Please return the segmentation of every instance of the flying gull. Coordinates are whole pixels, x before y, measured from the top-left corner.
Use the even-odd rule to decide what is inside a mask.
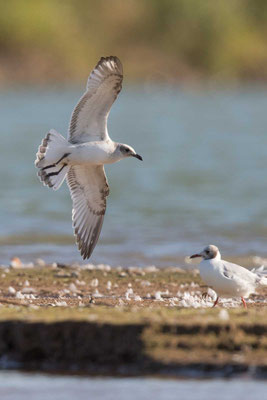
[[[220,296],[231,297],[240,297],[245,308],[246,308],[246,303],[244,297],[249,297],[250,294],[254,293],[257,287],[267,285],[267,278],[260,273],[250,271],[243,267],[221,259],[221,255],[219,249],[213,245],[209,245],[200,253],[193,255],[189,258],[202,257],[203,259],[198,266],[201,278],[205,281],[206,284],[214,289],[218,294],[213,306],[217,305]]]
[[[74,232],[79,249],[83,258],[89,258],[96,244],[102,227],[106,206],[106,198],[110,192],[104,169],[104,164],[111,164],[128,157],[134,157],[142,161],[142,156],[137,154],[133,148],[125,144],[117,143],[110,139],[107,128],[107,121],[110,109],[121,90],[123,77],[123,69],[120,60],[116,57],[111,56],[106,58],[102,57],[88,78],[86,90],[73,111],[69,127],[68,140],[52,128],[43,140],[38,149],[35,165],[39,169],[38,175],[43,184],[57,190],[66,178],[73,203],[72,218]]]

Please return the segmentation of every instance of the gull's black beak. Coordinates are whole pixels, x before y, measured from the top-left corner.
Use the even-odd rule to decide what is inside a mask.
[[[190,255],[190,259],[197,258],[198,257],[202,257],[202,255],[200,254],[195,254],[191,256]]]
[[[141,161],[143,161],[142,157],[138,154],[135,154],[132,156],[140,160]]]

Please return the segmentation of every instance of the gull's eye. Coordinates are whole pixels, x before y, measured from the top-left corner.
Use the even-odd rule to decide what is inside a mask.
[[[207,249],[206,254],[209,254],[211,252],[208,250]]]
[[[125,152],[128,153],[129,151],[128,147],[127,149],[126,147]]]

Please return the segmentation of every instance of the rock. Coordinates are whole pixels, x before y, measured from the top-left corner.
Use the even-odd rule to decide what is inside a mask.
[[[71,277],[78,278],[80,274],[78,273],[80,272],[74,271],[71,272]]]
[[[19,291],[17,292],[16,293],[16,298],[19,299],[24,299],[25,298],[24,294],[23,294]]]
[[[74,293],[78,292],[77,291],[77,289],[74,283],[71,283],[69,286],[70,291]]]
[[[164,301],[164,300],[161,296],[161,292],[159,291],[158,290],[155,294],[155,300],[160,301]]]
[[[21,258],[15,257],[14,256],[11,260],[10,265],[10,267],[15,268],[21,268],[23,265],[20,259]]]
[[[145,287],[146,286],[150,286],[151,284],[152,283],[146,280],[142,280],[141,282],[141,286]]]
[[[31,287],[24,287],[21,291],[21,293],[26,294],[31,294],[36,293],[36,289],[35,289]]]
[[[98,279],[96,278],[92,280],[90,284],[92,287],[97,287],[99,283]]]
[[[130,296],[131,297],[133,297],[134,293],[133,294],[133,290],[132,288],[128,288],[125,294],[125,299],[127,300],[131,300]]]
[[[110,265],[102,264],[98,264],[96,267],[96,269],[103,271],[109,272],[111,269]]]
[[[218,317],[223,321],[228,321],[230,318],[228,311],[224,309],[223,309],[219,311]]]
[[[104,296],[100,293],[99,293],[98,289],[95,289],[94,293],[93,294],[94,299],[95,298],[100,298]]]
[[[61,278],[68,278],[72,277],[71,273],[66,272],[62,271],[60,271],[54,275],[54,277]]]
[[[35,265],[41,267],[45,267],[46,265],[45,261],[40,258],[37,258],[35,261]]]
[[[86,282],[84,281],[79,281],[77,278],[76,280],[76,284],[82,286],[86,285]]]
[[[159,269],[155,267],[157,266],[152,265],[150,266],[148,266],[144,268],[145,273],[146,272],[150,272],[148,273],[153,272],[157,272],[158,270]]]
[[[67,265],[62,263],[56,263],[57,268],[59,268],[63,269],[67,267]]]
[[[10,286],[8,289],[9,294],[14,295],[16,294],[16,290],[12,287]]]
[[[55,306],[63,307],[67,307],[67,303],[64,301],[58,301],[56,300],[55,302]]]

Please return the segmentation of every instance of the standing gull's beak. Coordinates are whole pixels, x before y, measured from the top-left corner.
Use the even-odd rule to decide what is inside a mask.
[[[191,256],[190,255],[190,259],[199,257],[203,257],[202,256],[201,254],[195,254]]]
[[[142,157],[138,154],[133,154],[133,158],[134,157],[142,161],[143,161]]]

